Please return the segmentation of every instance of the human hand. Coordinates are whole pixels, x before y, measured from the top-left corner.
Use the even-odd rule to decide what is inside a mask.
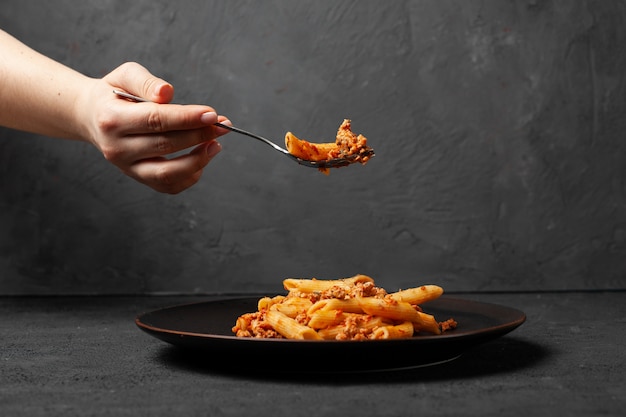
[[[174,93],[172,85],[152,75],[147,69],[136,63],[124,63],[100,80],[94,80],[93,87],[78,105],[78,111],[82,113],[85,121],[88,139],[100,150],[106,159],[118,167],[127,175],[159,192],[173,194],[179,193],[195,184],[200,178],[204,168],[222,148],[215,139],[229,131],[213,125],[218,121],[230,126],[230,121],[225,116],[218,116],[212,107],[204,105],[182,105],[170,104]],[[151,101],[138,103],[121,98],[113,93],[113,89],[119,89],[144,98]],[[172,155],[190,149],[187,153]]]

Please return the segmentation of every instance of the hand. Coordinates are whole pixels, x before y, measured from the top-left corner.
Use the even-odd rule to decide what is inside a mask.
[[[127,175],[159,192],[176,194],[192,186],[200,179],[203,169],[222,148],[215,139],[229,131],[213,125],[218,121],[230,125],[230,121],[225,116],[218,116],[212,107],[204,105],[183,105],[169,104],[173,97],[174,91],[172,85],[152,75],[147,69],[136,63],[125,63],[101,79],[95,80],[93,87],[79,103],[77,111],[82,113],[89,139],[102,153],[106,159],[118,167]],[[119,89],[144,98],[152,102],[133,102],[113,94],[113,89]],[[170,157],[167,156],[192,148],[189,152]]]

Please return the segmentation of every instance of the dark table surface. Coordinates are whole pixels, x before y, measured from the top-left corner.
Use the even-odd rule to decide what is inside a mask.
[[[440,365],[401,371],[336,375],[267,374],[234,372],[210,366],[211,362],[227,363],[237,359],[224,357],[200,361],[185,350],[152,337],[138,328],[133,321],[138,314],[168,306],[210,300],[214,297],[0,297],[0,412],[1,416],[108,415],[121,416],[198,415],[215,416],[264,415],[283,416],[338,415],[342,416],[443,415],[507,416],[626,415],[626,292],[567,292],[563,293],[536,293],[458,294],[452,296],[513,307],[526,313],[527,321],[509,334],[472,348],[455,360]]]

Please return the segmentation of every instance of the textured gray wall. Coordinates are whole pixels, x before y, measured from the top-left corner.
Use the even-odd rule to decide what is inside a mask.
[[[290,162],[256,141],[232,133],[221,140],[224,148],[195,187],[177,196],[160,195],[123,176],[91,146],[0,129],[0,294],[213,292],[280,291],[280,280],[289,276],[332,278],[365,272],[390,289],[434,282],[450,290],[606,289],[626,287],[626,48],[626,5],[619,1],[288,1],[126,1],[118,0],[60,1],[3,0],[0,6],[0,26],[41,51],[91,76],[101,76],[126,60],[136,60],[176,86],[176,101],[208,103],[241,127],[282,141],[286,130],[313,141],[329,141],[344,118],[351,118],[356,132],[365,134],[378,154],[369,164],[336,170],[328,177]]]

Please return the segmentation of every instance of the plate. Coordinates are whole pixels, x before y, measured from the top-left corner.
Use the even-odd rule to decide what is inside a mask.
[[[138,315],[135,322],[140,329],[162,341],[199,353],[205,362],[214,362],[216,366],[227,363],[228,367],[250,370],[281,372],[365,372],[420,367],[451,361],[473,347],[509,333],[526,321],[525,313],[516,309],[500,305],[444,296],[422,305],[424,312],[434,315],[439,322],[453,317],[459,323],[457,328],[440,335],[420,334],[407,339],[352,341],[324,341],[242,338],[234,336],[231,330],[240,314],[256,311],[260,296],[222,299],[167,307]]]

